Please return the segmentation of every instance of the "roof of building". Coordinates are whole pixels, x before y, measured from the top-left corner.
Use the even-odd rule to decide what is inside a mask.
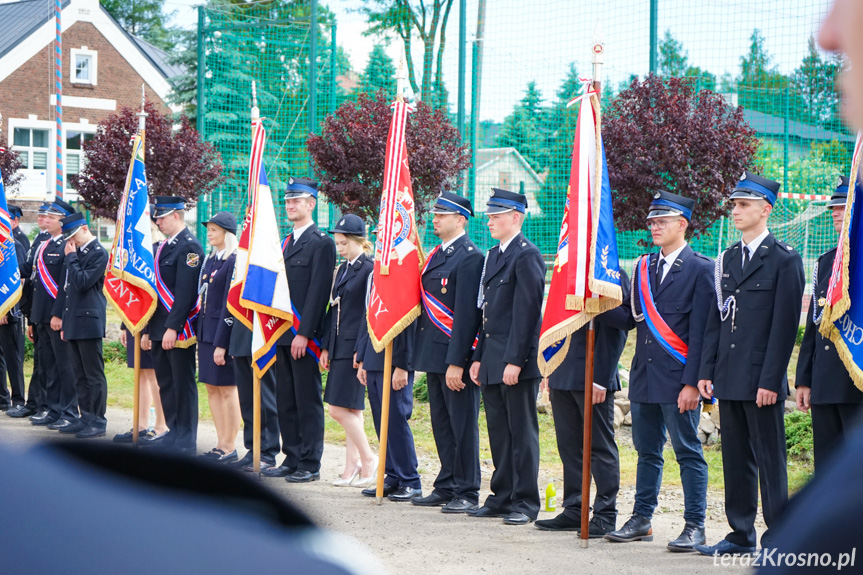
[[[808,140],[820,140],[829,141],[834,139],[843,142],[854,143],[855,139],[850,135],[828,130],[820,127],[789,120],[788,125],[788,132],[790,137]],[[749,109],[743,109],[744,120],[760,135],[779,136],[785,136],[785,119],[780,116],[774,116]]]
[[[539,184],[543,183],[543,178],[533,170],[524,157],[513,147],[504,147],[500,148],[486,148],[477,150],[476,154],[475,163],[478,173],[488,167],[496,161],[508,155],[512,154],[523,167],[528,174]]]

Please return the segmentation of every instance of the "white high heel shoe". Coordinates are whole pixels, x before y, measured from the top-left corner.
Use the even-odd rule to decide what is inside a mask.
[[[351,484],[352,487],[361,488],[366,488],[376,484],[377,475],[377,471],[379,463],[379,460],[376,456],[374,465],[372,469],[372,473],[368,477],[364,478],[358,475],[357,475],[355,479]]]
[[[351,477],[347,479],[340,477],[333,481],[332,485],[339,487],[346,487],[351,486],[354,480],[360,475],[361,469],[361,464],[357,464]]]

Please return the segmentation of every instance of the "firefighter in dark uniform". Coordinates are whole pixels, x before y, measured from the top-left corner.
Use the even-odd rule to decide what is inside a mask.
[[[34,425],[45,425],[52,429],[58,430],[74,424],[78,416],[78,407],[74,379],[62,376],[62,372],[69,364],[68,356],[69,344],[61,339],[63,312],[65,308],[65,291],[64,244],[61,219],[74,212],[71,206],[61,199],[55,199],[45,212],[46,230],[51,237],[41,243],[33,258],[34,291],[31,318],[38,331],[40,364],[45,369],[47,412],[44,416],[30,419]]]
[[[186,226],[184,220],[186,205],[182,197],[157,196],[151,211],[160,230],[166,237],[159,245],[154,256],[159,303],[142,338],[142,346],[152,350],[153,361],[169,432],[160,436],[141,442],[141,446],[170,448],[192,456],[196,451],[196,443],[198,416],[198,397],[196,379],[195,318],[198,307],[198,279],[204,256],[203,247]]]
[[[860,415],[863,402],[863,393],[854,384],[833,343],[819,333],[822,309],[819,300],[826,297],[829,282],[831,277],[836,248],[832,248],[818,258],[813,279],[813,293],[797,365],[795,398],[798,409],[805,412],[811,409],[812,419],[815,467],[821,470],[834,450],[841,445]],[[843,176],[828,204],[837,234],[841,232],[848,192],[849,178]],[[857,184],[855,194],[863,194],[863,187]]]
[[[8,207],[8,211],[12,224],[13,231],[12,229],[14,239],[22,244],[25,254],[30,248],[30,241],[26,234],[19,228],[20,219],[23,215],[23,210],[19,206],[10,204]]]
[[[45,389],[45,373],[41,367],[38,334],[31,317],[34,290],[33,265],[33,257],[38,251],[40,244],[51,236],[44,231],[47,221],[46,212],[50,204],[45,203],[38,209],[37,223],[40,230],[26,254],[24,262],[21,266],[22,294],[19,307],[23,316],[21,329],[26,332],[34,347],[32,372],[25,405],[11,409],[6,414],[13,418],[38,417],[47,412]],[[23,325],[23,319],[27,319],[27,326]],[[23,360],[23,341],[22,343],[22,362]]]
[[[290,178],[285,195],[285,205],[288,218],[293,223],[293,229],[286,239],[283,249],[287,277],[294,313],[294,326],[279,340],[276,370],[278,414],[284,459],[281,465],[267,475],[284,477],[290,483],[300,483],[319,480],[324,437],[324,415],[321,373],[318,365],[323,322],[329,300],[335,265],[335,244],[328,234],[319,230],[311,218],[318,192],[318,182],[304,178]]]
[[[706,327],[698,387],[705,398],[717,397],[722,425],[722,449],[725,485],[730,487],[725,494],[726,513],[732,532],[714,546],[695,546],[704,555],[750,553],[756,550],[755,520],[758,504],[758,488],[760,483],[763,514],[768,529],[761,537],[762,547],[770,548],[770,528],[780,516],[788,497],[786,440],[784,424],[784,402],[788,392],[786,370],[796,340],[805,282],[802,258],[791,246],[776,239],[766,227],[780,184],[746,171],[731,196],[735,226],[742,234],[742,240],[724,251],[717,259],[714,276],[717,306],[711,310]]]
[[[468,237],[465,230],[473,211],[469,200],[449,192],[443,192],[432,208],[435,235],[442,241],[430,254],[422,273],[423,303],[415,345],[414,368],[426,372],[432,427],[441,467],[434,483],[434,490],[427,496],[413,499],[412,504],[422,506],[442,506],[443,513],[463,513],[477,506],[480,485],[478,413],[480,398],[479,388],[470,381],[469,369],[481,317],[476,301],[483,262],[482,253]]]
[[[664,464],[663,452],[667,433],[679,465],[684,497],[684,527],[679,537],[668,543],[667,549],[674,552],[693,552],[696,545],[704,545],[708,468],[698,436],[701,408],[698,384],[705,325],[715,297],[712,286],[713,261],[693,251],[685,240],[695,200],[664,191],[657,191],[646,219],[654,244],[661,250],[643,256],[636,261],[629,298],[624,305],[601,316],[606,321],[622,320],[617,325],[628,330],[637,327],[637,342],[630,373],[629,399],[631,404],[633,442],[638,454],[638,464],[635,501],[632,516],[621,529],[606,534],[605,538],[617,543],[653,539],[651,520],[658,502]]]
[[[490,235],[500,243],[489,251],[485,259],[477,304],[482,310],[482,324],[470,371],[471,380],[481,388],[486,414],[491,451],[495,469],[490,484],[492,493],[482,506],[470,512],[473,517],[502,517],[505,524],[524,525],[536,519],[540,504],[537,482],[539,462],[539,447],[536,399],[541,378],[537,358],[546,269],[540,250],[520,232],[528,208],[525,195],[493,188],[486,210]]]
[[[6,412],[11,409],[23,408],[25,401],[24,393],[23,362],[24,343],[23,338],[23,324],[20,304],[16,303],[0,319],[0,411]],[[14,254],[19,271],[19,277],[26,261],[26,252],[22,244],[16,239],[12,239],[8,247],[4,246],[3,257],[10,257]],[[7,375],[9,383],[7,388]]]
[[[596,489],[589,529],[589,538],[598,538],[616,529],[617,511],[616,504],[620,481],[619,454],[614,435],[614,393],[621,389],[618,371],[618,362],[626,341],[627,331],[605,323],[607,312],[596,319],[595,330],[591,470]],[[568,352],[563,362],[548,378],[549,396],[553,409],[556,440],[564,471],[563,511],[554,518],[535,521],[537,529],[553,531],[580,531],[583,466],[584,389],[587,325],[572,334]],[[629,280],[621,269],[621,283],[624,299],[629,295]]]
[[[106,325],[106,298],[103,292],[104,275],[109,255],[90,231],[83,214],[76,213],[63,218],[63,232],[65,237],[66,297],[63,315],[63,326],[62,337],[69,345],[69,356],[79,402],[80,418],[72,425],[60,430],[61,433],[74,433],[77,438],[92,438],[104,436],[107,422],[106,417],[107,383],[104,371],[102,346]]]

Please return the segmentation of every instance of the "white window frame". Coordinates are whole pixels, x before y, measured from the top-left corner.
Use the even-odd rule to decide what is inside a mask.
[[[79,174],[85,167],[83,143],[82,139],[82,150],[68,150],[66,146],[69,132],[74,132],[85,133],[95,135],[97,129],[97,125],[88,123],[63,123],[64,136],[63,141],[64,193],[64,197],[73,199],[77,198],[77,191],[69,185],[69,180],[68,159],[70,154],[79,156]]]
[[[98,74],[98,52],[94,50],[89,50],[86,45],[78,49],[73,48],[70,52],[70,70],[69,75],[70,83],[74,84],[91,85],[96,86]],[[90,76],[90,80],[78,80],[76,77],[76,63],[79,56],[89,57],[91,63]]]
[[[22,170],[25,176],[25,180],[18,192],[17,197],[24,199],[41,200],[45,198],[46,193],[54,191],[53,184],[56,172],[56,136],[55,123],[51,121],[37,120],[35,116],[31,116],[27,119],[19,118],[12,118],[8,119],[7,137],[11,148],[15,150],[14,141],[14,132],[15,128],[28,129],[47,130],[49,139],[48,145],[47,166],[45,170],[26,168]]]

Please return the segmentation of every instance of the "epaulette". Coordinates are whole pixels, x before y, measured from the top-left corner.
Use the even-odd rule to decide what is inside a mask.
[[[789,244],[785,242],[778,240],[775,243],[790,253],[795,251],[793,247]]]
[[[708,261],[713,261],[709,257],[704,255],[699,252],[695,251],[693,251],[693,255],[701,259]]]

